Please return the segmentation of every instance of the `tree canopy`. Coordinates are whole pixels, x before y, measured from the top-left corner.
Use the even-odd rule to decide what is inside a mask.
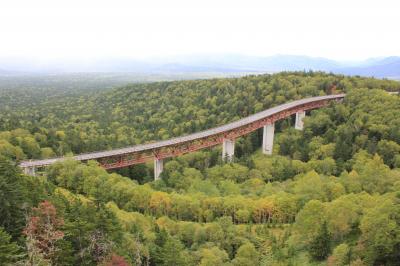
[[[321,265],[397,265],[400,257],[400,96],[386,94],[385,90],[399,90],[400,84],[394,81],[311,72],[288,72],[238,78],[134,84],[112,89],[72,90],[64,89],[60,98],[50,87],[37,90],[21,88],[0,91],[0,263],[46,265]],[[183,135],[224,124],[288,101],[327,93],[333,87],[347,95],[342,103],[333,103],[328,107],[312,111],[307,114],[303,131],[295,130],[293,117],[277,122],[273,155],[267,156],[261,153],[262,131],[258,130],[236,140],[235,161],[224,164],[220,159],[221,147],[207,149],[166,160],[161,180],[154,181],[151,163],[108,172],[93,161],[82,163],[69,159],[39,170],[36,178],[22,174],[16,165],[21,159],[42,158],[115,148]]]

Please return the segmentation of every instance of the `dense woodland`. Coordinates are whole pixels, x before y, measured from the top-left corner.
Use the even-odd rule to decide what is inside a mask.
[[[292,72],[238,78],[134,84],[113,89],[64,89],[60,92],[50,88],[17,88],[0,91],[0,265],[245,265],[336,265],[400,265],[400,97],[384,92],[400,90],[400,82],[313,72]],[[294,130],[292,118],[277,122],[273,156],[261,154],[261,130],[236,140],[235,161],[231,164],[220,160],[221,148],[217,147],[171,159],[166,162],[161,180],[153,181],[152,162],[108,173],[94,162],[83,164],[70,159],[49,167],[36,177],[23,175],[16,165],[22,159],[43,158],[126,146],[183,135],[226,123],[291,100],[328,93],[333,89],[347,93],[344,102],[308,113],[303,131]]]

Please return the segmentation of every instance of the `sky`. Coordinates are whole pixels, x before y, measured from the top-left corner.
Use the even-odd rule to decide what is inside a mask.
[[[245,0],[241,1],[229,0],[203,0],[199,1],[183,0],[111,0],[107,1],[97,0],[2,0],[0,7],[0,57],[28,57],[43,60],[99,58],[112,57],[135,58],[139,59],[194,54],[238,54],[264,56],[279,54],[290,54],[323,57],[339,60],[359,60],[372,57],[391,56],[400,56],[400,42],[399,25],[400,1],[378,0],[287,0],[265,1]]]

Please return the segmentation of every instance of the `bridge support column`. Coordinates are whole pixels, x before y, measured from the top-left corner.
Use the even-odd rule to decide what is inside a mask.
[[[223,142],[222,159],[224,161],[228,162],[232,162],[234,157],[235,140],[228,139],[224,139]]]
[[[303,130],[304,124],[303,120],[306,115],[305,111],[300,111],[296,113],[295,129],[299,130]]]
[[[154,178],[155,180],[159,180],[160,178],[160,174],[162,173],[163,169],[163,161],[164,160],[155,158],[154,163]]]
[[[23,171],[25,175],[34,176],[36,176],[36,171],[35,167],[27,167],[23,168]]]
[[[262,151],[264,154],[271,155],[273,150],[274,132],[274,122],[273,124],[269,124],[264,126],[263,131],[263,136]]]

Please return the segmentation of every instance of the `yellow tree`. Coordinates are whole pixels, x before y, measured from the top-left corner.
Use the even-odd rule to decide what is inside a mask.
[[[163,215],[168,215],[171,208],[171,199],[168,193],[158,191],[153,193],[152,194],[150,200],[150,204],[149,206],[152,211],[153,214],[158,216]]]
[[[253,212],[253,218],[255,222],[260,223],[264,223],[271,222],[275,210],[275,206],[274,202],[270,199],[266,198],[261,198],[255,202],[255,206]]]

